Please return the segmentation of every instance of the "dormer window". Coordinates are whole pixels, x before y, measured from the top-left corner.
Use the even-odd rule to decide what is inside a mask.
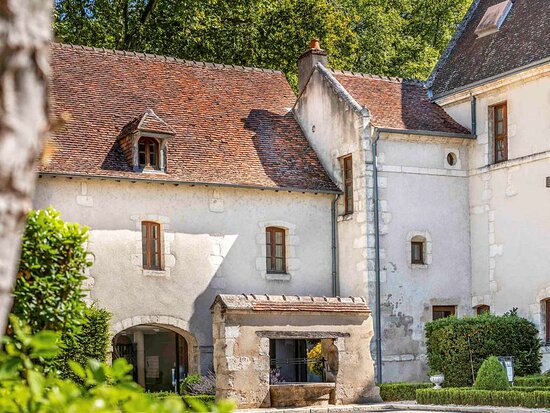
[[[153,110],[149,109],[141,115],[137,117],[123,127],[119,139],[119,143],[128,163],[135,172],[148,173],[153,173],[166,172],[167,150],[168,141],[175,135],[175,132],[165,121],[155,114]]]
[[[147,168],[159,169],[159,144],[157,140],[153,138],[144,137],[139,139],[138,146],[138,163],[140,167]]]
[[[507,0],[489,7],[478,25],[475,31],[476,36],[479,38],[489,35],[498,31],[506,18],[511,9],[513,4],[511,0]]]

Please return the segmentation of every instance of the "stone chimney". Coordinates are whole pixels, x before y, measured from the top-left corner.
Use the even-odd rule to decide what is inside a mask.
[[[327,67],[328,63],[327,52],[321,49],[318,39],[312,39],[310,42],[310,48],[301,55],[298,60],[298,79],[299,93],[301,93],[313,71],[315,66],[319,61],[323,66]]]

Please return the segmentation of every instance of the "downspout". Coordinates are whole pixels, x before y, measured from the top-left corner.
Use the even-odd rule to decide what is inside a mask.
[[[331,249],[332,247],[332,292],[334,297],[340,296],[340,289],[338,267],[337,227],[337,204],[340,194],[336,194],[332,202],[331,209],[332,240]]]
[[[380,265],[380,242],[379,219],[379,199],[378,176],[377,154],[378,150],[378,142],[380,135],[380,131],[376,130],[374,139],[372,145],[373,185],[374,220],[375,246],[375,304],[376,308],[375,313],[375,332],[376,354],[376,380],[377,384],[382,384],[382,354],[381,323],[381,300]]]
[[[477,120],[476,105],[477,101],[476,97],[473,95],[471,95],[471,134],[476,136]]]

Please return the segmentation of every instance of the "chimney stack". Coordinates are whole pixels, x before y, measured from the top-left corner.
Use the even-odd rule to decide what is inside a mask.
[[[314,38],[310,42],[310,48],[301,55],[298,60],[298,80],[299,92],[300,94],[308,81],[312,73],[315,66],[318,62],[327,68],[328,62],[327,53],[320,48],[319,40]]]

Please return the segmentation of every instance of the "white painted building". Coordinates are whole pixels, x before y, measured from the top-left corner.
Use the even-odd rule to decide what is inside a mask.
[[[181,375],[206,370],[212,365],[211,302],[218,293],[368,296],[380,342],[373,341],[373,355],[381,351],[384,381],[425,380],[424,323],[438,317],[472,315],[485,310],[499,315],[515,307],[541,329],[541,339],[550,343],[550,9],[544,0],[475,0],[427,83],[327,69],[327,54],[315,43],[299,58],[299,93],[297,99],[281,73],[55,44],[52,60],[54,115],[69,111],[73,120],[54,137],[58,149],[49,164],[41,166],[35,207],[57,207],[63,218],[90,226],[89,249],[95,261],[90,271],[91,298],[113,313],[114,352],[136,361],[136,379],[151,390],[170,387],[168,358],[159,345],[173,340],[177,349],[169,364],[183,368]],[[545,347],[544,369],[550,369],[549,347]],[[146,348],[154,348],[165,356],[156,358]],[[485,18],[490,6],[496,20]]]

